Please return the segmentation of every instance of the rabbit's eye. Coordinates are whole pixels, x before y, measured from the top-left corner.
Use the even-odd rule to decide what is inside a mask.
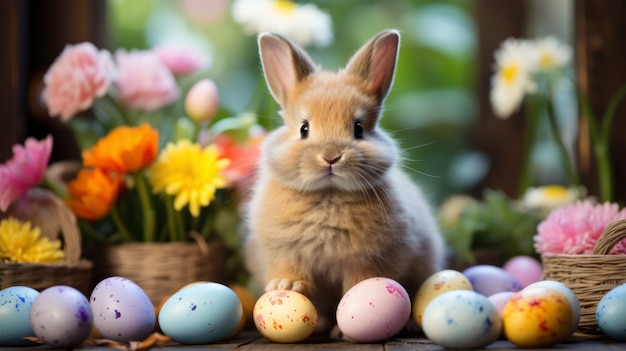
[[[354,137],[357,139],[362,139],[363,137],[364,131],[362,125],[360,121],[356,121],[354,124]]]
[[[308,137],[309,131],[309,126],[308,122],[303,122],[303,123],[300,129],[301,138],[304,139]]]

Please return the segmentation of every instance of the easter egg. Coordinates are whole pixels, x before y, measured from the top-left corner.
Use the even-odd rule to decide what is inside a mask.
[[[553,289],[559,292],[565,296],[570,303],[572,310],[574,319],[572,327],[572,333],[577,329],[581,316],[581,310],[580,303],[575,293],[565,284],[561,282],[550,280],[540,280],[540,281],[533,283],[525,288],[538,287],[543,287]]]
[[[318,313],[312,302],[304,295],[294,291],[288,290],[275,290],[264,293],[257,301],[253,310],[253,316],[255,325],[257,329],[263,336],[272,341],[282,343],[293,343],[301,341],[307,338],[313,333],[318,321]]]
[[[500,338],[502,327],[502,322],[499,310],[484,296],[471,290],[455,290],[443,293],[432,300],[424,310],[423,319],[423,332],[430,340],[446,348],[481,348]]]
[[[33,336],[34,334],[29,321],[29,316],[32,304],[39,294],[37,290],[24,286],[13,286],[0,290],[0,346],[16,346],[33,345],[33,343],[22,338],[26,337]]]
[[[143,340],[153,332],[156,322],[155,311],[151,301],[143,289],[131,280],[118,276],[107,278],[99,282],[94,288],[90,297],[90,303],[94,316],[94,324],[99,333],[105,338],[117,341],[138,341]]]
[[[36,337],[38,337],[42,343],[57,348],[73,348],[82,344],[87,338],[92,330],[93,322],[93,315],[87,298],[79,291],[73,287],[61,285],[57,285],[48,288],[42,291],[37,298],[33,301],[30,312],[30,323]]]
[[[427,305],[437,296],[444,292],[452,290],[473,290],[472,286],[468,279],[461,273],[455,270],[443,270],[432,275],[425,280],[420,286],[413,301],[412,315],[414,320],[421,329],[422,322],[422,314]]]
[[[162,305],[158,317],[158,322],[163,333],[179,343],[186,344],[210,344],[225,339],[235,332],[242,319],[242,309],[241,304],[235,292],[226,286],[218,283],[209,282],[188,285],[175,293]]]
[[[613,288],[602,297],[597,306],[595,317],[598,325],[602,333],[615,340],[626,341],[626,284],[622,284]]]
[[[499,267],[491,265],[476,265],[466,269],[462,272],[464,276],[466,276],[475,291],[485,296],[489,296],[499,292],[506,291],[516,292],[522,289],[524,286],[519,280],[503,269]]]
[[[411,315],[411,299],[402,285],[392,279],[381,277],[376,277],[361,281],[348,290],[341,299],[336,312],[337,325],[345,337],[357,342],[377,342],[391,337],[396,334],[405,326]]]
[[[487,297],[498,310],[501,313],[504,307],[504,306],[513,295],[515,295],[515,292],[510,292],[506,291],[502,292],[496,293]]]
[[[507,339],[517,346],[525,348],[534,348],[547,347],[564,341],[572,334],[574,321],[575,320],[572,306],[564,295],[553,289],[542,287],[527,287],[511,297],[504,307],[502,313],[504,333]]]
[[[502,268],[518,280],[523,286],[527,286],[535,282],[540,281],[543,273],[543,268],[540,262],[536,259],[530,256],[520,255],[521,256],[516,256],[506,261]]]

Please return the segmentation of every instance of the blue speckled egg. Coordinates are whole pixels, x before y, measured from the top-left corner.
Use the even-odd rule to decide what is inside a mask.
[[[233,333],[241,320],[242,314],[242,306],[235,292],[226,286],[221,284],[209,282],[189,285],[175,293],[165,302],[160,310],[158,318],[159,325],[164,334],[176,341],[183,344],[207,344],[223,340]]]
[[[94,324],[99,333],[105,338],[117,341],[141,341],[150,335],[154,329],[156,318],[154,307],[149,297],[141,287],[127,278],[114,276],[107,278],[99,282],[93,290],[90,299],[90,303],[94,316]]]
[[[37,290],[24,286],[13,286],[0,290],[0,346],[21,346],[35,344],[22,338],[35,335],[30,324],[29,319],[30,310],[33,302],[39,294]]]
[[[626,284],[622,284],[615,287],[602,297],[597,306],[595,317],[601,331],[607,336],[615,340],[626,341],[626,318],[623,317],[626,316]]]
[[[73,287],[61,285],[56,285],[43,290],[33,302],[30,312],[30,323],[35,335],[45,344],[57,348],[73,348],[82,344],[87,338],[93,327],[93,316],[87,298],[79,291]]]
[[[502,327],[502,318],[496,306],[485,296],[470,290],[454,290],[443,293],[432,300],[427,306],[423,313],[422,326],[424,334],[433,342],[447,348],[481,348],[500,338]]]

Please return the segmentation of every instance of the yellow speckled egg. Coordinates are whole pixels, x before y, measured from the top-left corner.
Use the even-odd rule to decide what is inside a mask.
[[[427,305],[436,297],[445,292],[453,290],[473,290],[471,283],[462,273],[455,270],[448,269],[440,271],[432,275],[423,282],[417,292],[413,302],[412,314],[414,320],[421,329],[422,327],[422,316]]]
[[[528,287],[518,292],[508,300],[503,309],[502,313],[504,334],[508,340],[519,347],[530,348],[547,347],[565,341],[572,333],[575,318],[573,309],[570,302],[563,294],[556,290],[543,287]]]
[[[253,310],[253,316],[255,325],[258,330],[263,336],[272,341],[282,343],[292,343],[301,341],[309,337],[313,332],[317,324],[318,316],[317,312],[312,302],[305,296],[297,292],[288,290],[274,290],[266,293],[259,298],[256,303]]]

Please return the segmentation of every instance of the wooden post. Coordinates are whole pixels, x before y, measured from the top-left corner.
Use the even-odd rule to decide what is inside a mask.
[[[526,2],[522,0],[503,1],[499,0],[481,0],[475,2],[478,40],[478,84],[477,89],[478,93],[479,112],[477,121],[472,132],[472,145],[488,156],[490,164],[488,173],[483,181],[476,187],[474,195],[480,196],[483,188],[488,188],[501,190],[513,197],[518,195],[518,186],[520,178],[523,156],[524,135],[526,126],[525,117],[521,112],[515,113],[506,120],[502,120],[495,116],[489,100],[489,94],[494,61],[493,55],[502,42],[509,37],[522,37],[525,23]]]
[[[29,135],[42,140],[48,133],[55,137],[51,161],[81,157],[74,138],[68,127],[57,118],[51,118],[38,98],[43,86],[42,78],[44,73],[62,51],[65,45],[89,40],[101,48],[107,42],[106,20],[106,0],[57,0],[53,1],[37,0],[30,1],[9,0],[0,2],[0,43],[4,49],[1,55],[2,70],[9,75],[0,81],[0,120],[2,124],[0,131],[0,163],[12,156],[12,145],[22,141]]]
[[[626,20],[626,0],[577,0],[575,5],[576,71],[577,80],[582,93],[589,97],[592,108],[596,115],[596,119],[599,123],[613,95],[626,83]],[[617,110],[610,138],[610,153],[612,158],[614,186],[613,199],[624,204],[626,200],[626,105],[625,101]],[[578,166],[582,182],[587,188],[590,195],[599,196],[599,191],[597,165],[590,141],[588,131],[589,126],[584,118],[579,118],[580,122],[578,146]]]

